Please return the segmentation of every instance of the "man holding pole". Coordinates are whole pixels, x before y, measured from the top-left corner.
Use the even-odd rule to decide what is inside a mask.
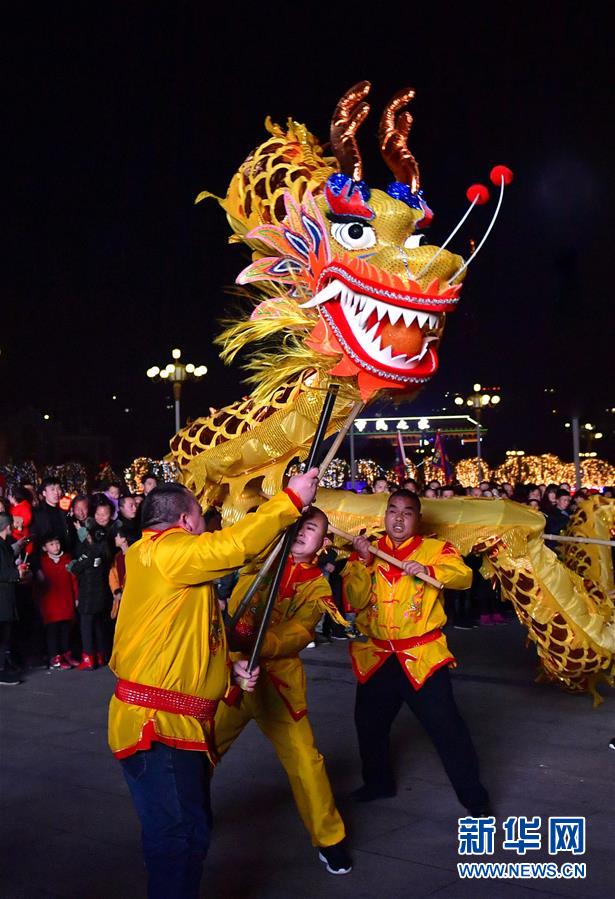
[[[149,899],[196,899],[209,840],[211,817],[209,795],[210,764],[214,761],[212,725],[219,700],[225,698],[233,679],[249,692],[255,688],[259,668],[249,671],[246,662],[229,663],[225,633],[212,583],[264,550],[313,501],[318,481],[317,468],[291,478],[286,489],[253,514],[223,531],[205,532],[199,505],[190,491],[175,483],[155,488],[145,499],[142,514],[143,536],[126,551],[126,585],[117,622],[113,654],[109,665],[119,679],[109,708],[109,744],[120,762],[141,822]]]
[[[441,629],[447,623],[440,588],[465,589],[471,586],[472,574],[452,544],[419,535],[420,501],[417,495],[402,488],[391,495],[386,508],[384,523],[386,534],[378,541],[377,550],[393,558],[385,562],[373,554],[367,537],[356,537],[353,543],[356,554],[343,571],[345,600],[350,610],[357,612],[356,627],[369,639],[365,642],[353,641],[350,648],[354,672],[358,680],[355,715],[364,784],[355,794],[357,800],[366,801],[395,795],[396,788],[389,756],[389,735],[391,726],[403,703],[410,707],[432,740],[460,802],[473,817],[489,813],[487,792],[480,782],[478,761],[470,736],[455,704],[448,669],[455,664]]]
[[[314,630],[323,613],[328,613],[343,627],[346,623],[333,603],[329,584],[315,561],[316,554],[322,547],[327,531],[328,519],[322,511],[313,507],[302,518],[287,560],[272,614],[260,652],[262,674],[255,689],[249,696],[241,695],[238,703],[221,705],[216,713],[215,736],[217,750],[222,757],[252,718],[271,742],[287,774],[299,813],[321,860],[330,874],[341,875],[351,872],[352,863],[344,846],[345,828],[336,806],[322,756],[316,746],[307,711],[305,672],[298,654],[314,639]],[[264,604],[267,584],[263,584],[236,626],[233,638],[247,653],[251,651]],[[243,570],[229,602],[229,612],[236,611],[254,579],[256,572]]]

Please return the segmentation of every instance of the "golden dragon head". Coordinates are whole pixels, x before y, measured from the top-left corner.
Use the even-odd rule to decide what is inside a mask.
[[[364,180],[356,133],[368,114],[369,81],[351,87],[337,105],[331,124],[332,157],[325,157],[322,147],[304,127],[289,121],[287,132],[267,122],[272,137],[250,155],[233,179],[222,205],[236,237],[251,246],[254,261],[237,278],[238,284],[256,292],[256,305],[247,321],[233,323],[218,340],[228,361],[248,342],[278,334],[282,343],[277,355],[265,351],[251,359],[252,381],[266,393],[290,376],[306,370],[317,372],[321,383],[335,377],[358,389],[364,402],[382,391],[415,392],[432,377],[438,366],[438,349],[447,314],[456,310],[467,263],[445,248],[422,243],[421,231],[433,217],[421,191],[418,165],[406,143],[413,120],[406,108],[415,93],[410,88],[397,93],[384,110],[379,127],[380,150],[395,179],[385,190],[370,189]],[[475,184],[467,193],[472,207],[488,200],[487,188]],[[492,180],[503,188],[512,178],[510,171],[501,165],[492,171]],[[203,192],[196,201],[213,195]]]

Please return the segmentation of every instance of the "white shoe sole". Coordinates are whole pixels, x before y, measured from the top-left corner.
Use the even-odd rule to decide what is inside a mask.
[[[318,856],[319,860],[325,864],[327,872],[333,875],[344,875],[352,871],[352,864],[350,867],[341,869],[335,870],[330,867],[327,858],[319,852]]]

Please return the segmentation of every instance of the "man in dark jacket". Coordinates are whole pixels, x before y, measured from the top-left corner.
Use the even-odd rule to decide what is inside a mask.
[[[20,573],[16,567],[14,554],[7,541],[11,532],[12,520],[8,514],[0,513],[0,685],[5,686],[17,685],[22,682],[14,673],[7,669],[6,662],[10,647],[12,627],[16,617],[16,600],[15,585],[20,581]]]
[[[566,489],[559,488],[556,493],[555,505],[553,510],[547,518],[545,533],[549,534],[558,535],[565,531],[568,526],[570,518],[569,508],[571,501],[570,493]],[[544,541],[549,548],[556,550],[560,546],[554,541]]]
[[[115,522],[114,532],[114,536],[120,536],[126,538],[129,547],[141,538],[141,529],[139,511],[137,503],[133,495],[124,495],[119,498],[119,512],[118,517]]]
[[[109,584],[109,574],[112,558],[109,529],[95,522],[89,529],[88,537],[82,548],[80,556],[69,564],[69,569],[78,579],[78,608],[82,645],[82,658],[78,670],[92,670],[105,665],[108,647],[107,623],[112,605],[112,596]]]
[[[41,503],[33,510],[32,535],[35,541],[35,556],[40,556],[42,537],[50,535],[56,536],[60,540],[62,551],[71,549],[71,529],[66,513],[60,509],[59,504],[62,494],[61,486],[57,477],[50,476],[43,479],[40,490],[43,498]]]

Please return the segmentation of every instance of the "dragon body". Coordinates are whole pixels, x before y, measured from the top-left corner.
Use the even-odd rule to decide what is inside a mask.
[[[306,128],[290,119],[285,129],[266,120],[270,137],[250,154],[233,177],[224,198],[214,197],[226,213],[234,242],[246,245],[253,258],[236,280],[248,307],[246,314],[227,323],[217,340],[225,363],[249,349],[247,368],[250,396],[188,424],[172,438],[170,458],[203,504],[219,504],[225,523],[235,521],[281,487],[289,463],[306,458],[327,389],[334,382],[340,387],[328,433],[338,432],[354,404],[388,396],[411,399],[435,373],[446,317],[456,310],[468,262],[445,248],[423,243],[421,231],[433,217],[421,191],[418,165],[407,145],[412,119],[407,107],[415,92],[401,90],[386,107],[379,125],[380,150],[395,179],[382,191],[365,184],[356,133],[368,114],[369,83],[363,81],[345,94],[334,112],[331,128],[331,157]],[[599,675],[611,672],[615,647],[612,624],[613,606],[600,584],[589,589],[580,576],[563,566],[541,541],[544,519],[516,504],[484,501],[436,503],[438,514],[426,516],[429,526],[463,550],[483,553],[485,570],[497,578],[535,642],[546,674],[573,689],[591,689]],[[318,501],[341,527],[348,503],[359,504],[355,526],[365,515],[370,524],[375,498],[321,490]],[[473,206],[486,201],[487,189],[477,184],[467,192]],[[501,165],[492,171],[492,181],[504,187],[511,173]],[[196,202],[213,195],[203,191]]]

